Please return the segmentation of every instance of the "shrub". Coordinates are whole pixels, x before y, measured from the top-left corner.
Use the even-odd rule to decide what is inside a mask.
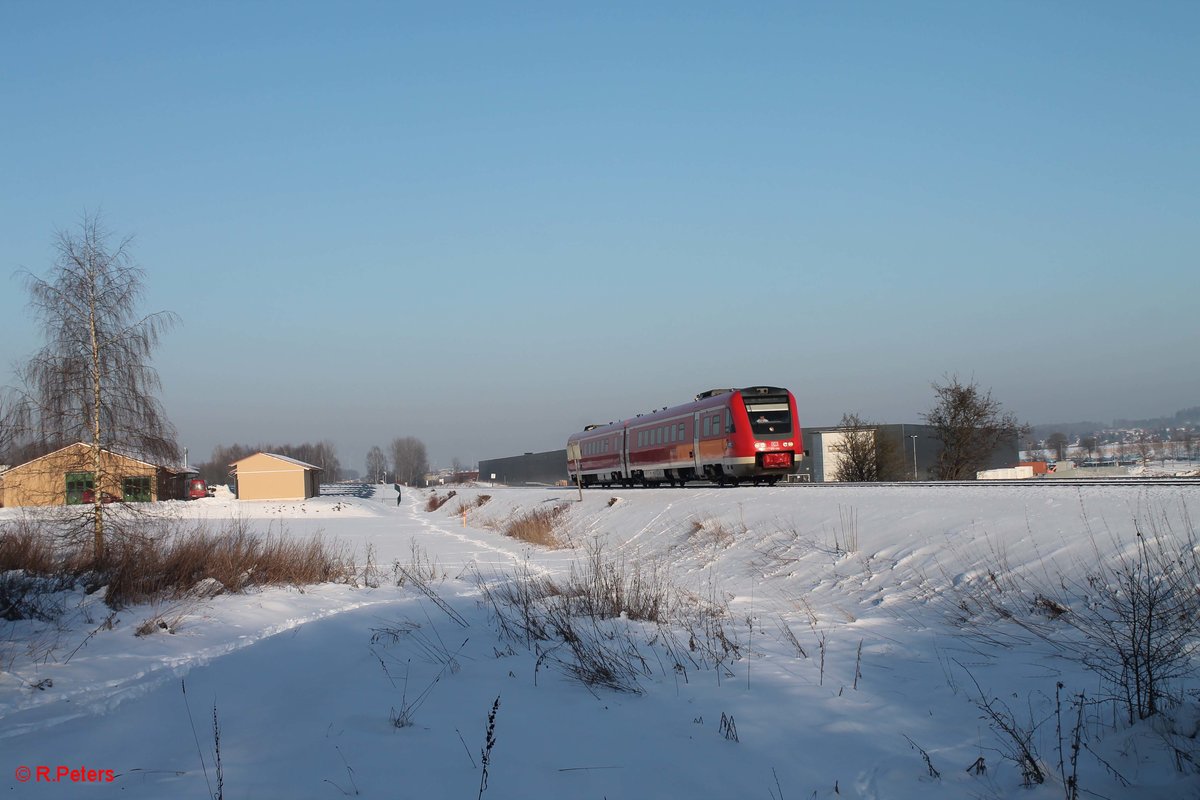
[[[1200,631],[1200,550],[1194,528],[1184,512],[1182,536],[1173,529],[1166,515],[1158,514],[1134,521],[1128,546],[1110,558],[1083,567],[1082,580],[1063,573],[1046,583],[1014,572],[1001,562],[987,572],[987,578],[959,588],[958,606],[970,616],[978,610],[1013,622],[1058,647],[1067,648],[1108,685],[1111,699],[1123,706],[1130,724],[1162,712],[1180,683],[1196,674],[1194,650]]]

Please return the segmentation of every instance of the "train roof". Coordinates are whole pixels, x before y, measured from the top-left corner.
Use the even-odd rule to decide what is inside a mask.
[[[771,386],[752,386],[741,388],[720,388],[707,390],[697,394],[692,402],[684,403],[674,406],[668,406],[641,413],[627,419],[601,424],[586,425],[583,430],[568,437],[568,441],[586,434],[604,435],[608,432],[601,429],[616,427],[622,427],[665,414],[674,415],[724,404],[728,399],[711,403],[714,398],[735,394],[749,399],[756,395],[791,394],[786,388]]]

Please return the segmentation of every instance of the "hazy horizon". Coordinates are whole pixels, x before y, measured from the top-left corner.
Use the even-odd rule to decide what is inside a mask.
[[[423,439],[436,466],[559,448],[580,427],[679,403],[708,388],[774,384],[796,393],[802,425],[834,425],[846,411],[884,422],[917,422],[934,400],[930,384],[950,373],[976,380],[1022,420],[1033,424],[1157,417],[1200,403],[1197,330],[1200,160],[1196,156],[1199,5],[1179,2],[1138,8],[1114,2],[722,5],[354,5],[296,4],[10,4],[0,9],[0,92],[7,191],[0,197],[0,384],[41,343],[15,271],[49,272],[56,229],[73,230],[84,212],[100,211],[116,238],[134,234],[133,256],[147,272],[145,311],[172,310],[183,320],[156,352],[166,408],[194,462],[208,460],[214,445],[334,441],[344,467],[362,470],[366,449],[409,434]]]

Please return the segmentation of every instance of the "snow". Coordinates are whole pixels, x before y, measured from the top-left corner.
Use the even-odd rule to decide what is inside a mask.
[[[0,778],[12,797],[212,797],[218,790],[212,722],[217,711],[223,783],[229,797],[467,797],[479,792],[487,715],[499,696],[485,798],[831,797],[862,798],[1063,797],[1053,712],[1057,684],[1067,713],[1073,693],[1101,697],[1103,686],[1072,654],[999,619],[986,629],[956,612],[956,594],[1000,572],[1051,582],[1130,548],[1135,526],[1183,539],[1195,518],[1200,489],[1187,486],[1066,487],[1030,486],[825,486],[604,490],[549,488],[462,487],[439,511],[425,511],[426,491],[406,491],[400,507],[389,485],[369,497],[322,497],[301,501],[238,501],[229,496],[156,504],[157,513],[218,526],[234,518],[262,533],[333,538],[376,565],[380,583],[278,588],[123,610],[112,616],[97,595],[66,594],[70,612],[56,625],[0,622]],[[700,649],[681,654],[666,642],[688,643],[684,629],[622,619],[601,621],[595,629],[615,646],[634,647],[644,661],[632,692],[585,686],[561,669],[563,650],[503,638],[479,584],[526,572],[563,580],[596,550],[628,568],[659,569],[682,591],[729,608],[720,625],[737,650],[718,665]],[[1196,751],[1195,684],[1186,684],[1174,715],[1129,726],[1105,705],[1093,706],[1084,729],[1091,752],[1079,757],[1079,787],[1106,797],[1179,798],[1200,792],[1193,765],[1177,769],[1167,738]],[[1002,699],[1021,723],[1031,720],[1047,783],[1027,790],[1004,742],[981,716],[977,683],[988,696]],[[563,504],[561,535],[574,546],[547,551],[501,535],[500,526],[520,513]],[[113,770],[115,781],[98,786],[16,780],[18,766]],[[396,586],[397,566],[436,576],[425,583],[438,602],[408,580]],[[175,632],[135,636],[141,623],[161,616]],[[986,774],[967,773],[981,755]],[[736,729],[736,737],[722,733],[722,717]]]

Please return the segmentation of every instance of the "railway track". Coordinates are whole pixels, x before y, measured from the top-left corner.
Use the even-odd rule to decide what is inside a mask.
[[[778,484],[782,486],[802,488],[833,487],[845,489],[886,486],[903,487],[947,487],[1032,486],[1044,487],[1117,486],[1187,486],[1200,487],[1200,477],[1113,477],[1108,478],[1032,479],[953,481],[921,481],[860,483],[842,482],[802,482]]]

